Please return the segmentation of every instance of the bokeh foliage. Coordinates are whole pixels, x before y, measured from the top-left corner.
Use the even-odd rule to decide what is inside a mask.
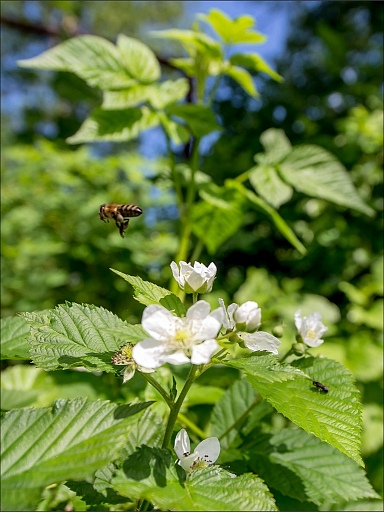
[[[262,101],[250,99],[233,80],[225,79],[214,108],[225,126],[213,148],[204,157],[201,169],[219,184],[253,166],[253,155],[263,150],[258,137],[271,125],[283,129],[293,144],[318,144],[336,155],[347,168],[362,198],[377,212],[374,218],[297,193],[278,212],[297,232],[309,252],[303,257],[288,244],[263,214],[247,210],[246,225],[221,246],[217,263],[219,270],[213,294],[206,298],[216,304],[217,297],[238,301],[256,300],[265,312],[263,323],[283,330],[283,343],[293,336],[292,317],[297,304],[306,312],[315,309],[321,311],[330,336],[318,352],[335,358],[354,372],[362,392],[364,415],[363,453],[369,476],[376,490],[382,493],[382,429],[381,425],[383,288],[382,221],[382,168],[383,158],[382,105],[380,100],[383,9],[379,2],[325,2],[313,7],[296,6],[297,16],[285,53],[276,66],[285,83],[258,82]],[[77,129],[86,112],[101,99],[81,81],[64,73],[48,75],[43,79],[33,72],[14,71],[13,79],[39,93],[23,109],[24,121],[18,126],[4,118],[3,180],[2,201],[3,273],[2,316],[54,307],[66,300],[103,306],[131,322],[138,321],[143,307],[131,299],[129,285],[109,271],[110,267],[166,285],[170,275],[168,266],[176,251],[175,220],[177,213],[167,177],[168,169],[164,161],[151,162],[137,155],[135,144],[70,149],[62,141]],[[169,22],[180,7],[178,2],[127,2],[125,25],[112,2],[85,2],[36,2],[43,11],[42,24],[60,19],[69,34],[88,18],[95,34],[113,38],[121,30],[132,37],[150,21]],[[125,239],[121,240],[115,227],[99,222],[96,209],[111,197],[117,202],[135,202],[144,208],[145,216],[132,220]],[[79,378],[90,397],[123,398],[111,383],[108,397],[91,376]],[[26,2],[3,2],[6,14],[23,15]],[[19,56],[30,38],[17,39],[14,33],[8,47]],[[229,377],[222,377],[212,394],[227,386]],[[211,405],[197,401],[196,415]],[[44,105],[41,101],[47,88],[54,92]],[[54,374],[48,378],[58,387],[65,387]],[[143,390],[134,380],[130,393]],[[52,399],[52,394],[37,402],[44,405]],[[204,252],[200,260],[210,262],[210,255]],[[140,23],[136,22],[140,3]],[[52,141],[41,140],[46,134]]]

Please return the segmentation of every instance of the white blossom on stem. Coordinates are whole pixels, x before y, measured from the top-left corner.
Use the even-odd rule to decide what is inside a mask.
[[[134,346],[132,352],[133,358],[137,364],[148,367],[156,368],[166,363],[178,365],[190,362],[196,365],[209,363],[213,354],[219,346],[215,339],[222,325],[223,315],[220,308],[210,312],[210,305],[205,301],[198,301],[188,309],[186,317],[182,318],[174,316],[170,311],[160,305],[150,305],[144,309],[142,321],[142,326],[150,337],[145,339]]]
[[[294,316],[295,324],[299,334],[305,344],[312,348],[317,347],[325,341],[320,337],[327,331],[328,327],[324,326],[321,320],[321,314],[317,312],[313,313],[306,317],[301,317],[301,310],[297,310]]]
[[[215,437],[207,438],[197,445],[193,453],[190,453],[190,441],[187,433],[185,429],[181,429],[178,433],[175,440],[174,449],[178,458],[178,463],[188,474],[197,469],[201,469],[213,464],[217,459],[220,453],[220,445],[219,440]]]
[[[173,276],[178,283],[181,289],[188,293],[208,293],[212,290],[213,282],[216,276],[217,269],[213,261],[207,268],[203,263],[195,262],[193,266],[189,263],[182,261],[179,262],[179,267],[174,261],[170,264]]]

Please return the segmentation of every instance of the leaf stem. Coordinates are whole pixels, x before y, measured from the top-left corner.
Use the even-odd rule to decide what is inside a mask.
[[[173,402],[170,398],[168,394],[164,389],[149,373],[139,372],[142,377],[151,385],[157,390],[164,399],[171,410],[174,404]]]
[[[183,388],[180,393],[179,397],[171,409],[162,445],[162,448],[168,448],[170,443],[173,430],[180,410],[184,400],[186,396],[196,377],[197,372],[199,367],[196,365],[192,365],[188,376]]]

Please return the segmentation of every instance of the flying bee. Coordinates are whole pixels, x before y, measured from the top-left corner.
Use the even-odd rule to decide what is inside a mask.
[[[128,227],[129,222],[129,218],[134,217],[140,216],[143,212],[141,208],[135,205],[129,204],[123,204],[123,205],[112,203],[114,204],[105,204],[101,205],[99,209],[99,213],[100,219],[105,222],[109,222],[108,218],[115,220],[116,225],[122,238],[124,238],[124,233]]]

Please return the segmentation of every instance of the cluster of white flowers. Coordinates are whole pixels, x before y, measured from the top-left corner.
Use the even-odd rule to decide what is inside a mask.
[[[223,338],[235,339],[242,345],[253,351],[267,351],[276,355],[281,342],[273,335],[258,329],[261,324],[261,310],[256,302],[248,301],[241,305],[234,303],[226,308],[223,300],[219,299],[220,307],[212,311],[208,302],[201,300],[192,305],[188,310],[184,318],[177,317],[163,306],[151,305],[145,308],[142,319],[142,327],[150,336],[129,349],[122,358],[115,357],[114,364],[123,364],[127,367],[123,370],[124,382],[132,378],[136,369],[146,373],[150,372],[166,363],[177,365],[188,363],[196,365],[208,364],[214,354],[220,347],[216,339],[223,328]],[[188,263],[180,261],[180,269],[174,261],[171,265],[173,275],[182,289],[188,293],[206,293],[212,290],[212,286],[217,272],[216,266],[212,262],[208,267],[196,261],[193,267]],[[301,341],[311,347],[316,347],[323,343],[321,337],[327,329],[322,323],[320,313],[314,313],[305,318],[301,317],[301,310],[295,313],[295,324]]]

